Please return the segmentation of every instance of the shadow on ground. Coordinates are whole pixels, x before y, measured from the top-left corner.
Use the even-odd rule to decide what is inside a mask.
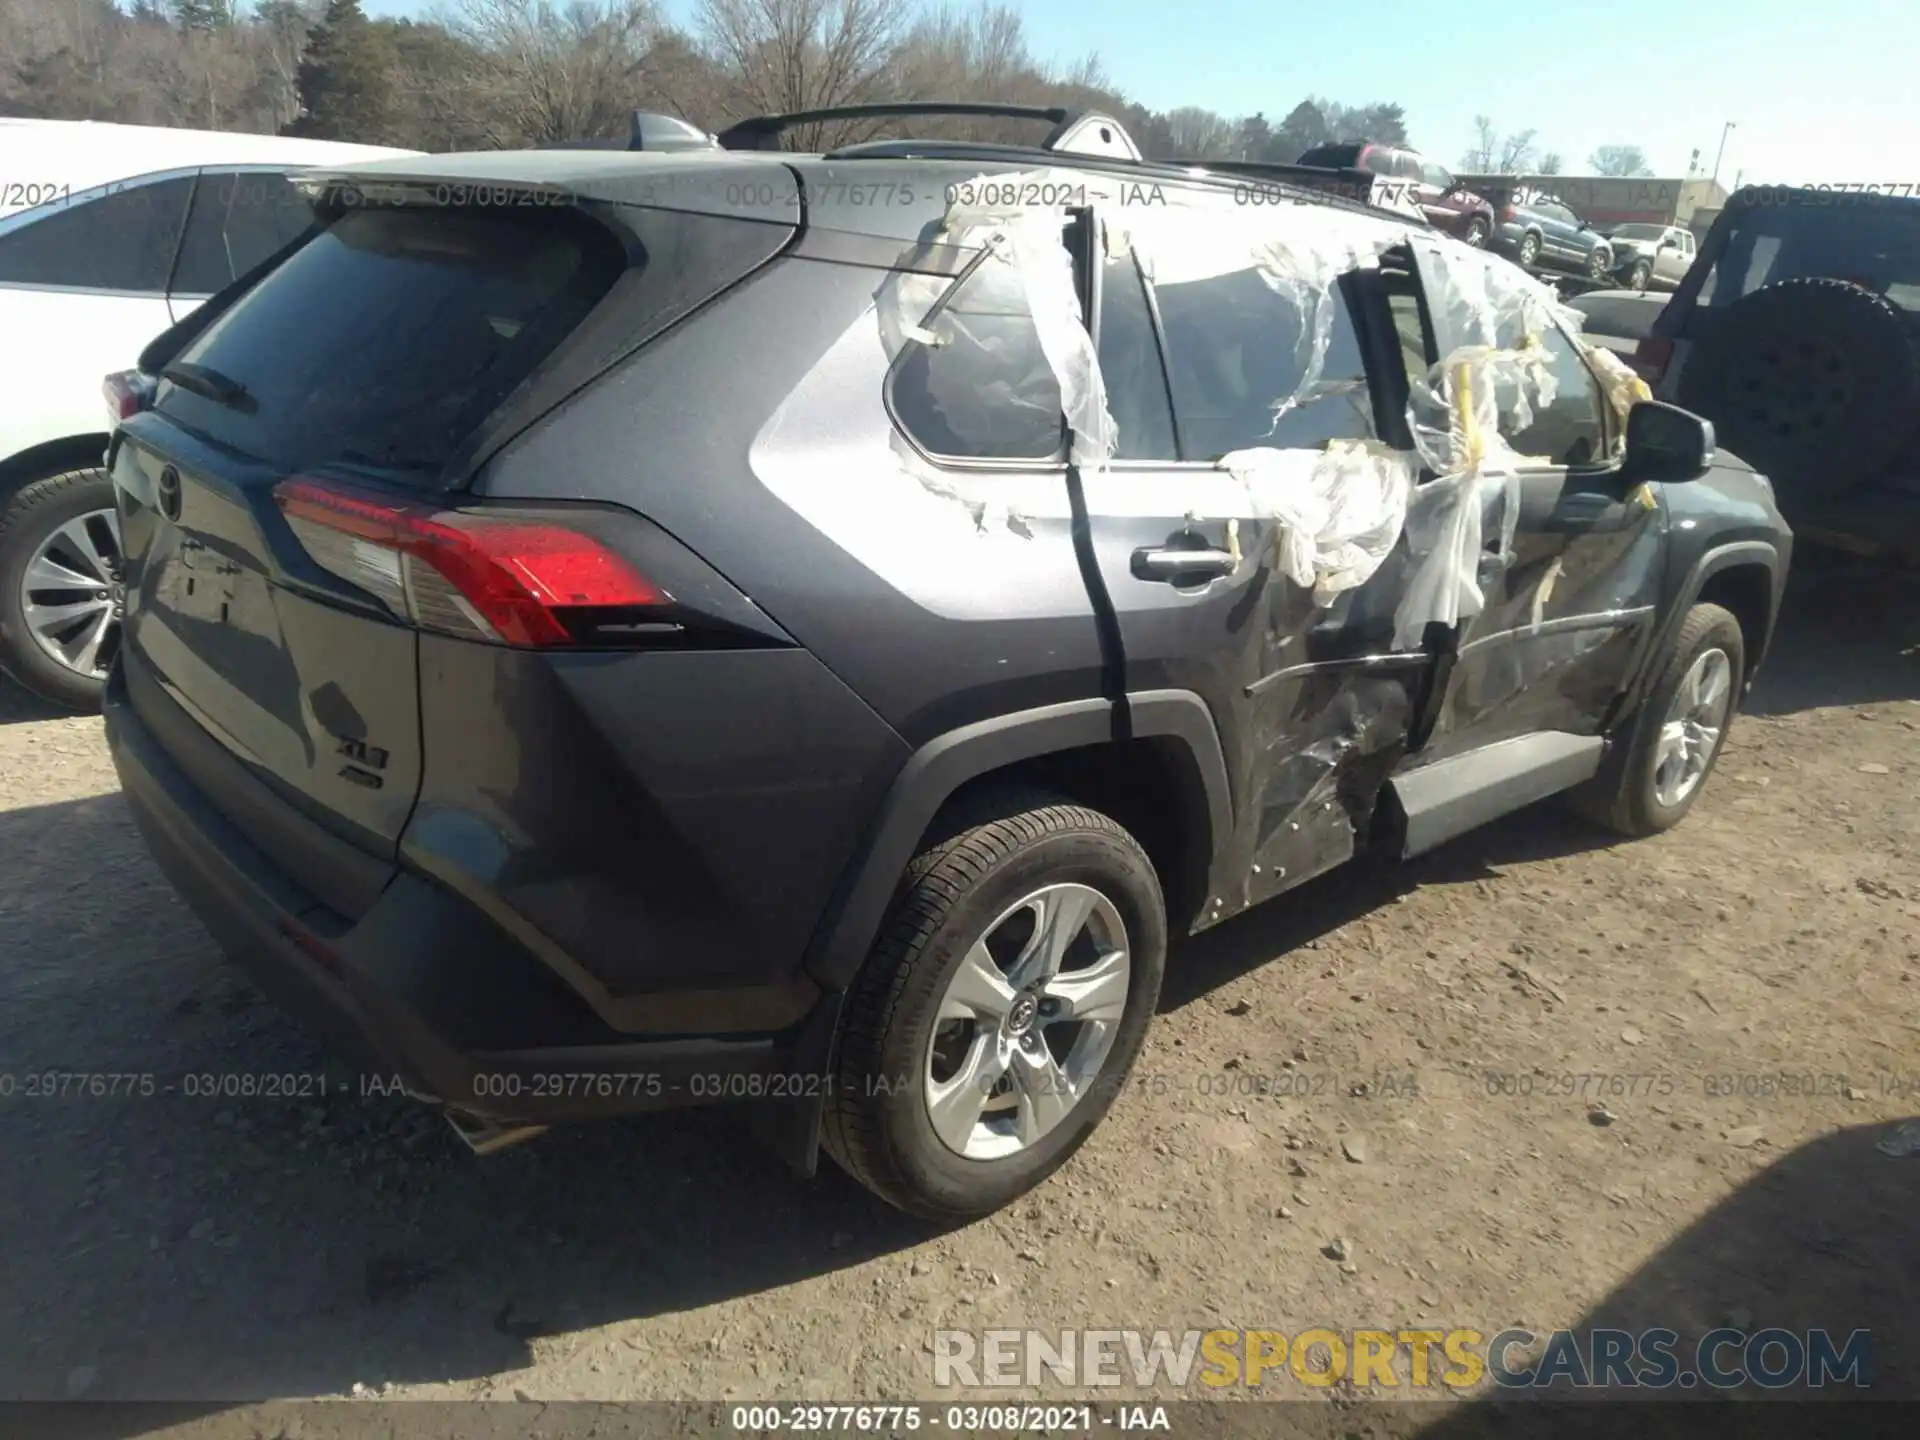
[[[1780,715],[1818,707],[1855,705],[1892,700],[1920,700],[1920,574],[1829,552],[1804,550],[1795,560],[1771,652],[1746,706],[1747,714]]]
[[[371,1079],[329,1070],[328,1054],[245,986],[148,861],[119,795],[0,814],[0,1065],[14,1092],[0,1103],[0,1210],[10,1221],[0,1300],[10,1344],[0,1348],[0,1399],[59,1399],[77,1370],[94,1398],[234,1400],[461,1379],[524,1367],[538,1339],[775,1288],[920,1241],[929,1232],[873,1200],[828,1165],[814,1185],[794,1178],[756,1147],[732,1114],[692,1111],[552,1134],[535,1144],[476,1163],[438,1119],[401,1098],[365,1093]],[[203,1098],[186,1093],[221,1075],[291,1076],[299,1098]],[[29,1092],[28,1077],[48,1072],[125,1077],[104,1097],[72,1083],[51,1098]],[[325,1075],[323,1096],[298,1076]]]
[[[59,1398],[71,1383],[100,1398],[251,1399],[484,1376],[528,1365],[537,1340],[785,1286],[922,1241],[928,1231],[875,1203],[828,1165],[814,1185],[791,1178],[747,1139],[735,1116],[695,1111],[558,1134],[478,1165],[431,1115],[330,1069],[327,1055],[242,984],[148,861],[119,796],[0,813],[0,1068],[14,1088],[0,1105],[0,1212],[11,1220],[0,1298],[11,1345],[0,1348],[0,1398]],[[1707,1323],[1718,1307],[1747,1306],[1759,1323],[1875,1329],[1890,1361],[1915,1316],[1915,1162],[1892,1162],[1851,1131],[1780,1160],[1617,1292],[1589,1323]],[[1490,827],[1407,869],[1337,873],[1181,948],[1165,1003],[1179,1006],[1419,884],[1606,843],[1606,837],[1545,805]],[[1787,619],[1753,707],[1763,713],[1916,695],[1911,579],[1818,572]],[[202,1097],[189,1091],[237,1076],[291,1076],[295,1098]],[[48,1072],[122,1077],[105,1096],[57,1079],[53,1097],[29,1093],[28,1077]],[[0,720],[37,718],[21,691],[0,689]],[[324,1094],[299,1077],[325,1074]]]
[[[0,671],[0,725],[55,719],[73,713],[41,699],[19,685],[4,673]]]
[[[1703,1413],[1695,1401],[1711,1393],[1704,1383],[1653,1390],[1616,1389],[1593,1404],[1552,1403],[1574,1398],[1569,1383],[1460,1408],[1421,1433],[1421,1440],[1467,1440],[1506,1435],[1689,1437],[1706,1434],[1855,1437],[1913,1433],[1920,1378],[1920,1158],[1890,1156],[1876,1148],[1897,1126],[1852,1127],[1814,1140],[1766,1165],[1583,1316],[1574,1330],[1677,1331],[1679,1374],[1694,1373],[1700,1337],[1728,1326],[1754,1334],[1773,1327],[1802,1337],[1823,1329],[1842,1351],[1855,1331],[1868,1331],[1865,1386],[1833,1382],[1816,1391],[1798,1383],[1770,1391],[1751,1384],[1724,1392],[1755,1405]],[[1743,1363],[1741,1343],[1720,1346],[1711,1357],[1723,1372]],[[1765,1363],[1784,1368],[1786,1349],[1774,1347]],[[1853,1403],[1842,1413],[1811,1402]],[[1634,1401],[1671,1401],[1650,1407]]]

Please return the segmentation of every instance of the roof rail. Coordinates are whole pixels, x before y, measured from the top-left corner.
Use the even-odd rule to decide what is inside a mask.
[[[781,135],[796,126],[823,121],[923,116],[964,116],[1023,119],[1049,122],[1052,128],[1038,147],[1045,152],[1083,154],[1138,161],[1142,154],[1119,122],[1102,114],[1061,107],[1039,107],[992,102],[875,102],[873,103],[750,117],[737,122],[718,134],[717,145],[728,150],[779,150]]]

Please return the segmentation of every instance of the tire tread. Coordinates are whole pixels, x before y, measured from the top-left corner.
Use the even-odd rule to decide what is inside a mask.
[[[822,1138],[831,1155],[854,1179],[897,1207],[932,1219],[970,1219],[973,1212],[935,1213],[912,1187],[883,1141],[877,1109],[863,1089],[897,1016],[917,961],[957,905],[991,870],[1026,848],[1052,837],[1093,831],[1140,850],[1133,836],[1109,816],[1056,796],[1023,795],[1008,802],[1025,807],[979,823],[928,846],[908,864],[893,906],[866,963],[847,996],[831,1069],[833,1088],[825,1107]]]
[[[1566,801],[1581,818],[1630,838],[1643,838],[1668,827],[1677,820],[1663,823],[1643,803],[1640,773],[1647,750],[1657,738],[1658,717],[1703,641],[1718,628],[1730,626],[1741,641],[1741,654],[1735,657],[1744,663],[1744,637],[1736,616],[1717,604],[1697,604],[1690,608],[1664,657],[1657,677],[1630,723],[1624,744],[1617,747],[1608,764],[1591,780],[1567,792]],[[1712,764],[1716,764],[1739,710],[1738,697],[1741,676],[1737,671],[1733,680],[1736,695]],[[1703,778],[1696,797],[1709,777]],[[1691,807],[1691,797],[1681,814]]]

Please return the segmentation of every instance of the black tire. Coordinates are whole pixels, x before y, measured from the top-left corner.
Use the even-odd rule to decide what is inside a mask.
[[[1491,226],[1483,216],[1475,216],[1469,221],[1462,238],[1465,244],[1477,248],[1484,247],[1488,242],[1491,232]]]
[[[1589,254],[1587,270],[1589,279],[1598,282],[1604,281],[1608,276],[1611,268],[1612,260],[1610,252],[1600,249],[1595,249]]]
[[[1166,921],[1162,891],[1151,861],[1131,835],[1108,816],[1056,797],[1028,795],[992,807],[987,819],[929,847],[912,862],[870,957],[846,998],[823,1134],[828,1153],[861,1184],[902,1211],[942,1223],[955,1223],[993,1212],[1039,1184],[1070,1157],[1104,1116],[1126,1081],[1156,1006],[1165,963]],[[989,1160],[968,1159],[946,1145],[932,1127],[922,1081],[941,997],[970,947],[1003,912],[1043,885],[1072,881],[1095,888],[1113,904],[1124,924],[1130,957],[1129,989],[1112,1047],[1096,1080],[1052,1130],[1016,1154]]]
[[[1531,270],[1538,264],[1541,248],[1541,237],[1530,232],[1524,235],[1520,243],[1517,257],[1519,263],[1523,268]]]
[[[1652,268],[1649,262],[1643,260],[1635,263],[1628,280],[1628,288],[1636,292],[1644,292],[1651,286]]]
[[[41,698],[79,712],[98,712],[104,685],[56,662],[41,648],[27,628],[21,588],[27,566],[49,536],[62,525],[87,513],[114,508],[113,486],[107,472],[97,467],[84,467],[30,482],[0,504],[0,669]],[[117,628],[108,645],[118,644]]]
[[[1702,603],[1691,608],[1665,654],[1658,675],[1624,732],[1616,734],[1614,749],[1598,776],[1568,792],[1567,800],[1582,817],[1631,838],[1642,838],[1670,829],[1684,818],[1707,785],[1739,710],[1740,688],[1745,672],[1743,632],[1735,615],[1720,606]],[[1731,682],[1725,718],[1700,778],[1676,804],[1663,804],[1657,795],[1655,778],[1659,737],[1682,681],[1701,654],[1716,648],[1724,652],[1730,662]]]
[[[1844,280],[1793,279],[1758,289],[1729,306],[1697,344],[1681,375],[1677,402],[1713,422],[1718,440],[1773,480],[1791,520],[1794,501],[1838,492],[1880,473],[1914,430],[1916,401],[1920,401],[1920,368],[1900,314],[1885,298]]]

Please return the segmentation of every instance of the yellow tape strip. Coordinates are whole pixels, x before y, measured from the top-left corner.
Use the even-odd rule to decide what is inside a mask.
[[[1470,368],[1466,362],[1461,362],[1455,366],[1453,391],[1457,416],[1464,440],[1466,469],[1477,470],[1483,457],[1483,441],[1473,402]]]

